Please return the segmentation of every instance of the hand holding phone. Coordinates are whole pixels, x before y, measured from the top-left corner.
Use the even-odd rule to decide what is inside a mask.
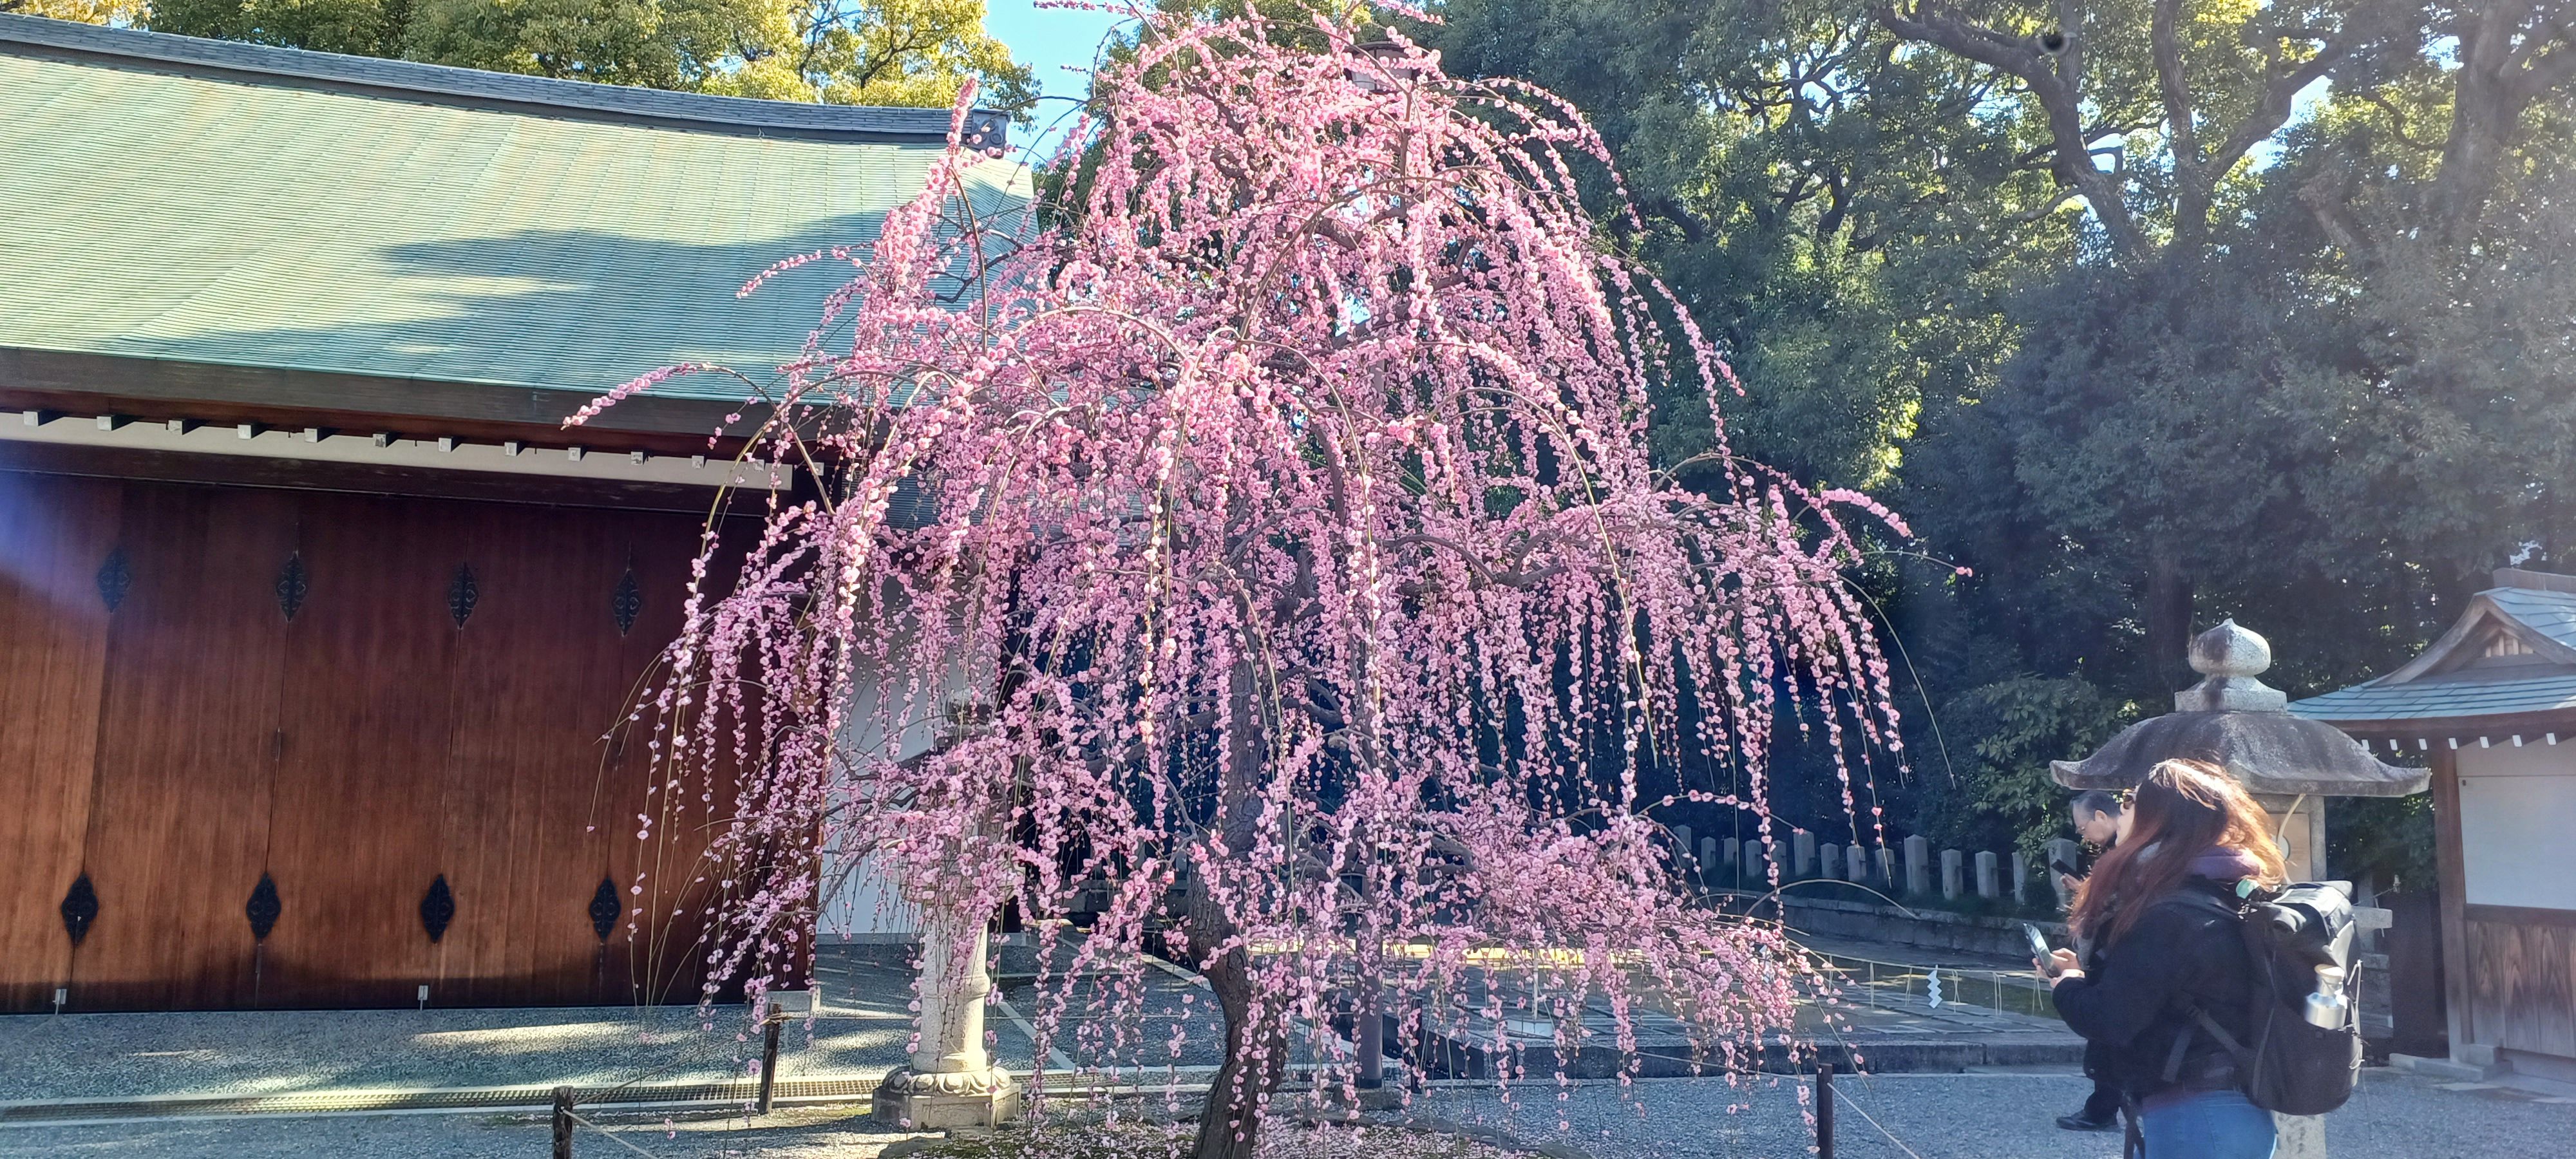
[[[2034,923],[2023,922],[2023,927],[2033,955],[2035,968],[2045,977],[2054,977],[2057,972],[2052,963],[2052,952],[2046,936]]]

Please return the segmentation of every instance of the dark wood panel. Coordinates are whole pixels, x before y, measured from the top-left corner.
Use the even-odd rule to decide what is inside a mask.
[[[2446,990],[2447,1038],[2454,1050],[2475,1040],[2464,890],[2464,855],[2460,822],[2458,777],[2456,755],[2448,750],[2434,753],[2428,783],[2433,800],[2436,847],[2436,879],[2441,928],[2443,974]]]
[[[301,497],[299,550],[310,588],[288,634],[280,704],[281,755],[274,783],[267,868],[282,894],[286,909],[265,948],[263,1005],[315,1007],[409,1005],[436,973],[435,951],[420,920],[419,903],[439,872],[440,798],[449,734],[447,688],[456,629],[447,606],[465,509],[457,505],[315,494]]]
[[[86,1009],[217,1008],[255,1004],[261,995],[260,961],[245,910],[268,852],[271,777],[278,755],[278,697],[288,623],[278,604],[277,581],[296,541],[296,495],[284,493],[127,484],[122,540],[130,562],[133,585],[110,630],[97,761],[97,790],[89,819],[85,862],[102,898],[101,916],[74,963],[74,1001]]]
[[[92,793],[99,704],[110,614],[98,580],[117,539],[122,489],[112,482],[60,479],[0,472],[0,1011],[49,1010],[54,990],[69,983],[73,951],[59,905],[79,875]]]
[[[723,875],[712,872],[705,855],[719,828],[710,811],[727,801],[726,785],[716,786],[712,804],[703,783],[672,785],[655,775],[645,734],[656,722],[649,710],[612,747],[609,774],[602,787],[602,812],[621,820],[609,846],[609,873],[625,893],[636,928],[630,938],[624,928],[609,949],[610,964],[646,1002],[692,1002],[698,999],[707,951],[705,909]],[[642,602],[632,631],[618,641],[620,670],[634,675],[654,670],[665,643],[675,638],[683,625],[686,588],[704,528],[703,521],[639,520],[601,529],[616,537],[607,546],[629,550]],[[713,577],[733,575],[730,563],[710,567]],[[651,816],[649,829],[636,819]]]
[[[483,601],[458,640],[458,661],[450,682],[451,731],[443,844],[462,907],[441,986],[448,1002],[659,1001],[694,998],[693,981],[673,992],[649,961],[638,968],[622,914],[605,944],[596,934],[588,911],[601,882],[609,879],[623,907],[632,901],[636,818],[644,810],[645,748],[639,742],[611,737],[655,656],[678,628],[678,602],[700,522],[683,516],[586,512],[529,513],[479,522],[468,548],[483,582]],[[615,597],[631,564],[637,577],[638,618],[622,636],[614,614]],[[467,906],[467,890],[493,902]]]
[[[2576,928],[2561,926],[2522,926],[2470,920],[2466,923],[2476,1041],[2500,1047],[2567,1057],[2576,1056]]]

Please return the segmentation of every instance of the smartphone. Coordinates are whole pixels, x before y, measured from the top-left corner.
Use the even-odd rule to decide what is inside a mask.
[[[2063,876],[2075,876],[2075,868],[2060,858],[2053,858],[2049,864],[2052,871]]]
[[[2056,974],[2050,959],[2051,949],[2046,935],[2035,924],[2024,922],[2023,926],[2034,957],[2039,964],[2039,969],[2045,974],[2052,977]]]

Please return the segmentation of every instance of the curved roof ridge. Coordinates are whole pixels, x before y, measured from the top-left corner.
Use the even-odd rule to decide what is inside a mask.
[[[122,62],[167,71],[185,71],[245,83],[316,87],[370,96],[711,132],[877,142],[945,143],[951,121],[950,110],[814,104],[651,89],[209,39],[0,13],[0,53],[80,58],[92,63]],[[980,149],[1006,148],[1008,117],[1001,112],[977,109],[968,115],[967,144]]]

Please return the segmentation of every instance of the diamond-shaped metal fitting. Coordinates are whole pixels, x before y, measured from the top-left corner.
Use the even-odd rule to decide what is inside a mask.
[[[623,909],[613,880],[603,877],[587,909],[598,939],[604,943],[612,932]]]
[[[100,911],[99,899],[89,877],[84,873],[75,880],[60,904],[60,913],[68,936],[75,947],[81,944]]]
[[[290,554],[275,583],[275,588],[281,610],[289,623],[295,618],[309,592],[309,578],[299,552]]]
[[[124,552],[119,548],[109,554],[96,575],[97,588],[108,611],[112,613],[118,609],[131,587],[132,575]]]
[[[263,942],[273,929],[282,912],[282,903],[274,881],[269,874],[264,872],[245,905],[245,911],[256,940]]]
[[[438,943],[454,918],[457,908],[453,893],[442,874],[435,877],[419,906],[419,916],[430,941],[434,944]]]
[[[621,636],[628,635],[639,614],[642,603],[639,584],[630,564],[624,573],[612,594],[611,610]]]
[[[448,607],[453,621],[458,628],[463,628],[472,615],[479,600],[479,589],[476,578],[469,565],[460,564],[451,580],[448,590]]]

